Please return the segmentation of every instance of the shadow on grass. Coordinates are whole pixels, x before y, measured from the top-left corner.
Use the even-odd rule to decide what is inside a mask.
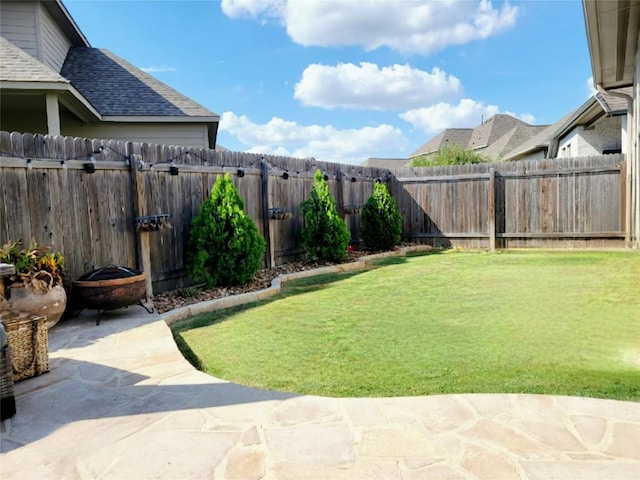
[[[411,368],[394,372],[387,381],[383,381],[383,375],[372,375],[372,382],[359,385],[351,373],[332,390],[311,390],[282,387],[280,382],[262,388],[280,389],[315,395],[346,396],[397,396],[460,393],[523,393],[569,395],[637,401],[640,391],[637,370],[606,370],[602,371],[577,369],[570,363],[555,370],[551,368],[534,369],[529,361],[519,365],[510,359],[503,365],[489,362],[477,370],[475,359],[469,362],[470,367],[466,370],[460,366],[458,359],[454,358],[451,365],[427,367],[422,364],[407,381],[398,381],[411,372]],[[411,258],[401,257],[390,257],[371,262],[366,269],[353,272],[325,274],[290,282],[283,284],[283,292],[267,300],[199,316],[187,321],[180,330],[174,329],[176,340],[186,358],[198,369],[202,369],[202,362],[182,338],[181,332],[233,319],[237,313],[301,294],[327,289],[339,282],[387,266],[411,264]],[[341,328],[331,330],[331,338],[334,344],[350,334],[350,324],[344,320],[344,316],[328,317],[327,325],[333,327],[337,323]],[[473,267],[483,269],[485,264],[492,263],[495,255],[519,257],[519,253],[512,252],[481,253],[480,263],[474,258]],[[309,324],[304,324],[301,330],[294,331],[294,338],[301,339],[297,332],[309,330]],[[420,267],[432,265],[436,262],[427,261],[413,264]],[[368,276],[360,279],[365,287],[370,285]],[[429,255],[446,253],[446,250],[438,250],[425,254]],[[336,351],[335,358],[342,357],[347,350]],[[351,355],[349,362],[367,355]],[[379,271],[381,277],[386,277],[389,271]],[[279,319],[279,315],[271,313],[269,318]],[[331,289],[327,298],[335,298]],[[308,356],[309,350],[303,349],[303,356]],[[477,360],[481,365],[484,360],[480,355]],[[305,300],[302,316],[308,305]],[[337,291],[348,286],[338,285]],[[197,334],[207,335],[211,333],[204,331]],[[260,325],[261,316],[255,325]],[[324,355],[327,350],[318,350]],[[488,361],[493,357],[486,354]],[[276,375],[278,382],[283,378]],[[367,294],[362,297],[366,303]],[[370,370],[361,367],[362,372]],[[456,330],[454,325],[448,330]],[[330,369],[325,367],[323,374]]]
[[[364,268],[354,271],[322,274],[284,282],[279,293],[268,299],[197,315],[192,318],[174,323],[171,327],[174,334],[193,329],[203,327],[228,320],[236,314],[243,311],[272,303],[296,295],[324,289],[335,283],[381,268],[389,266],[405,264],[412,258],[440,254],[447,249],[434,249],[429,251],[407,252],[406,256],[398,257],[389,257],[371,261]]]
[[[182,332],[215,324],[228,320],[240,312],[262,306],[297,295],[320,290],[327,288],[332,284],[360,275],[375,268],[373,265],[359,271],[324,274],[291,281],[282,284],[281,291],[275,295],[267,299],[205,313],[200,314],[188,319],[177,322],[170,327],[175,337]],[[179,346],[182,352],[182,347],[179,343]],[[181,338],[181,342],[186,343]]]
[[[381,268],[389,266],[405,264],[412,258],[443,253],[447,249],[434,249],[429,251],[407,252],[406,256],[385,258],[369,262],[365,268],[356,271],[322,274],[283,283],[279,293],[268,299],[197,315],[190,319],[184,320],[171,325],[172,334],[181,353],[198,371],[203,369],[202,361],[189,346],[187,341],[182,337],[182,332],[217,324],[230,320],[237,314],[244,311],[262,306],[294,296],[324,289],[335,283]]]

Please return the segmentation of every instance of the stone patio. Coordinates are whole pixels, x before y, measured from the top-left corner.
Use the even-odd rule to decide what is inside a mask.
[[[18,414],[1,425],[0,476],[4,479],[203,479],[453,479],[640,479],[640,404],[598,399],[526,395],[457,395],[399,398],[328,398],[263,391],[226,382],[197,371],[182,357],[163,318],[137,306],[107,313],[100,327],[95,325],[95,312],[88,311],[77,319],[61,322],[50,331],[51,372],[15,384]]]

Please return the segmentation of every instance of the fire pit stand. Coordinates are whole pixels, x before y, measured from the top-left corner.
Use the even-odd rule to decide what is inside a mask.
[[[108,266],[86,273],[72,283],[72,302],[82,309],[94,309],[98,311],[96,325],[100,325],[103,313],[108,310],[112,310],[139,303],[149,314],[155,312],[152,306],[150,310],[141,302],[146,295],[146,274],[137,270],[113,265]]]

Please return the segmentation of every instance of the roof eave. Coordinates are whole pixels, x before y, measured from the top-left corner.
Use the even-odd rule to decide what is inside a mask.
[[[507,153],[503,158],[504,161],[516,161],[541,150],[548,149],[550,148],[550,142],[546,142],[544,143],[538,144],[529,148],[528,149],[516,152],[515,154],[511,152]]]
[[[616,0],[604,2],[589,0],[583,0],[583,10],[588,44],[593,76],[594,86],[600,86],[606,90],[631,86],[634,80],[634,70],[633,65],[637,48],[638,37],[640,30],[640,0]]]
[[[21,81],[10,81],[0,80],[0,91],[15,93],[25,92],[30,93],[43,93],[54,92],[58,94],[61,102],[75,114],[84,121],[92,121],[101,120],[101,115],[70,83],[64,82],[43,82]]]
[[[602,84],[602,73],[600,51],[600,39],[598,33],[598,25],[597,6],[595,2],[583,0],[583,11],[587,37],[587,41],[591,63],[594,85]]]
[[[47,91],[53,90],[57,91],[62,90],[67,90],[71,87],[70,83],[61,81],[60,82],[52,81],[31,81],[9,80],[0,80],[0,90],[21,90],[38,91],[36,90]]]
[[[557,139],[565,134],[569,131],[574,128],[578,125],[578,121],[595,105],[600,106],[595,97],[596,96],[592,96],[582,105],[564,122],[555,130],[551,136],[551,139]]]
[[[437,152],[437,150],[431,150],[429,151],[417,151],[409,155],[408,158],[413,158],[426,155],[430,155]]]
[[[186,116],[152,115],[118,115],[114,116],[110,115],[103,115],[102,120],[106,122],[119,122],[142,123],[219,123],[220,117],[216,115],[214,116]]]

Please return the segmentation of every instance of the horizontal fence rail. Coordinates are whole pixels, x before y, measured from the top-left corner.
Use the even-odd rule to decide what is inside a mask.
[[[603,247],[624,245],[625,163],[623,154],[597,157],[390,170],[267,155],[105,140],[0,132],[0,244],[16,239],[52,246],[65,254],[67,282],[91,270],[111,264],[140,268],[150,273],[148,289],[158,292],[191,284],[184,266],[190,225],[218,176],[229,172],[247,211],[268,243],[263,266],[275,266],[301,258],[304,253],[300,236],[304,221],[300,205],[309,195],[317,168],[324,173],[340,213],[345,220],[354,243],[359,242],[360,212],[378,180],[388,185],[402,215],[404,240],[434,245],[476,248],[529,247]]]
[[[435,245],[480,248],[543,246],[586,247],[622,246],[626,234],[624,230],[625,166],[624,154],[572,159],[556,159],[502,163],[404,169],[394,170],[390,186],[403,217],[403,234],[406,239]]]
[[[27,244],[33,239],[40,244],[53,246],[65,255],[67,282],[89,271],[110,264],[140,268],[151,273],[148,287],[157,292],[189,285],[184,261],[190,225],[218,176],[229,173],[244,202],[245,209],[267,241],[268,248],[264,260],[264,266],[274,266],[298,259],[304,254],[300,237],[303,221],[300,203],[308,197],[316,170],[322,170],[354,242],[359,240],[360,217],[356,212],[370,195],[376,181],[389,182],[389,170],[276,156],[105,140],[0,132],[0,190],[3,200],[0,206],[0,244],[22,238]]]

